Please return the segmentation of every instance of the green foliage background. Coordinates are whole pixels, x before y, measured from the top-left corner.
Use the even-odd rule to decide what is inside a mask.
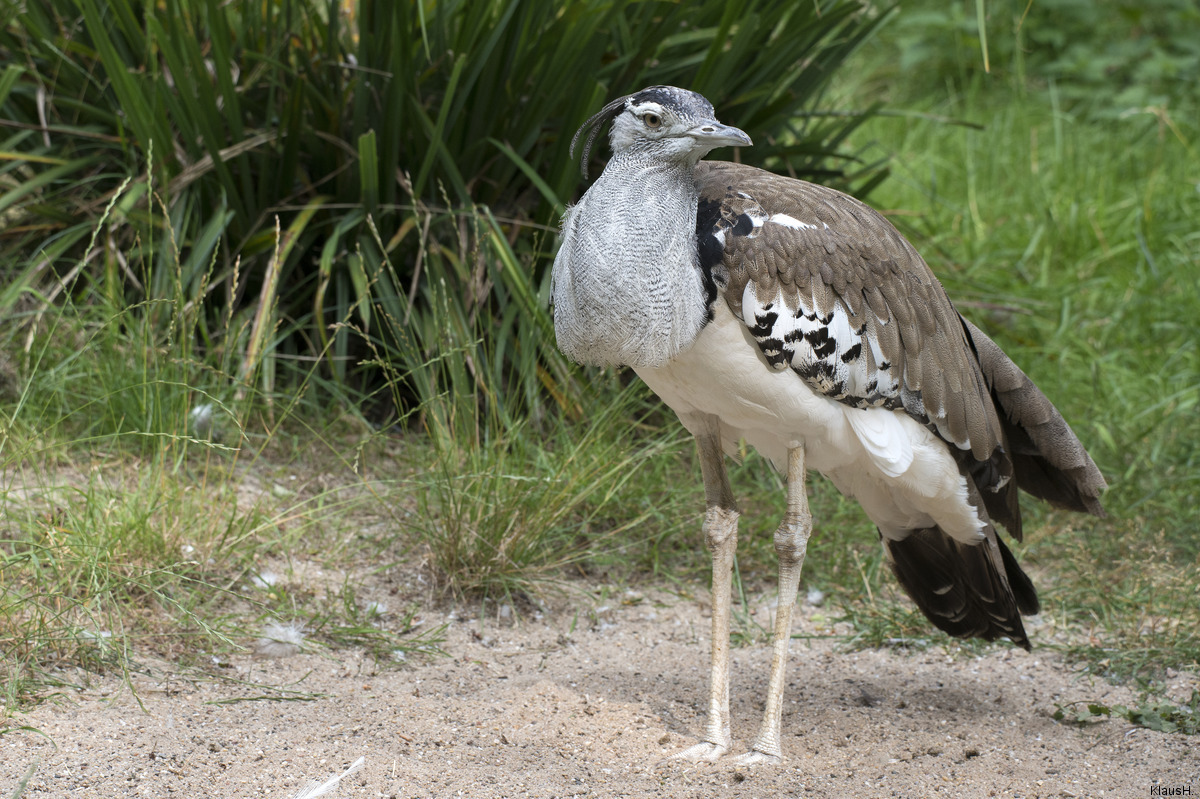
[[[430,257],[429,238],[456,243],[465,257],[477,249],[487,207],[530,273],[519,277],[537,290],[558,214],[580,184],[578,166],[569,155],[570,135],[608,95],[670,81],[696,87],[769,141],[746,157],[803,174],[821,172],[850,182],[874,177],[839,150],[858,118],[808,116],[834,71],[882,19],[847,1],[816,5],[598,2],[357,3],[350,6],[306,0],[270,2],[56,0],[10,7],[0,45],[6,66],[0,86],[10,190],[0,199],[8,223],[0,253],[6,263],[27,263],[31,252],[44,254],[9,281],[0,309],[72,272],[104,208],[130,179],[73,290],[94,286],[114,304],[182,295],[202,302],[198,333],[207,348],[228,353],[245,347],[220,326],[222,310],[248,314],[268,286],[279,324],[261,350],[268,371],[279,366],[273,355],[327,357],[321,376],[361,388],[375,383],[370,375],[352,378],[355,333],[336,323],[352,321],[388,351],[405,348],[405,338],[382,336],[375,316],[410,319],[408,305],[441,280],[457,303],[503,317],[506,298],[483,266]],[[178,249],[179,271],[156,267],[170,248]],[[120,265],[143,258],[151,272],[135,276]],[[154,191],[166,209],[166,219],[153,219]]]

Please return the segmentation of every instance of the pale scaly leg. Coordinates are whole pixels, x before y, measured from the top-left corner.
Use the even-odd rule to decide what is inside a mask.
[[[812,528],[812,519],[808,504],[806,490],[805,451],[803,445],[788,450],[787,512],[774,537],[775,548],[779,561],[778,601],[773,642],[773,655],[766,707],[758,736],[751,750],[735,759],[738,765],[752,765],[760,763],[778,763],[782,761],[781,736],[781,719],[783,696],[786,680],[786,664],[791,634],[792,616],[808,541]]]
[[[706,545],[712,556],[712,630],[709,711],[705,734],[701,742],[672,756],[692,761],[715,760],[727,753],[731,745],[729,698],[729,656],[732,568],[737,542],[738,513],[726,471],[720,439],[719,421],[715,416],[706,418],[704,428],[697,436],[707,507],[703,528]]]

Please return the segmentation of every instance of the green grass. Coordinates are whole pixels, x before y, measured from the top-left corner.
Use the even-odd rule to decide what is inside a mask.
[[[85,671],[128,670],[152,654],[190,665],[245,648],[263,623],[278,620],[303,624],[311,646],[360,646],[382,657],[435,650],[439,634],[414,622],[416,607],[395,607],[385,616],[373,600],[360,599],[348,579],[375,564],[398,562],[392,537],[363,538],[358,532],[413,495],[414,481],[391,463],[368,470],[361,464],[387,447],[389,437],[340,405],[321,415],[302,405],[306,382],[279,396],[264,395],[253,357],[232,362],[228,349],[204,350],[197,342],[197,303],[184,294],[175,251],[149,249],[150,259],[128,264],[141,275],[176,275],[172,299],[124,305],[80,279],[62,285],[62,300],[28,299],[2,333],[0,348],[8,365],[0,421],[0,703],[8,714],[65,679],[86,679]],[[249,349],[272,325],[228,313],[223,339],[240,339]],[[313,584],[297,566],[309,561],[345,577],[338,584]],[[262,581],[263,563],[277,563],[277,580]],[[203,425],[195,410],[208,408]]]
[[[679,501],[666,493],[649,502],[634,484],[648,461],[666,457],[679,448],[679,434],[669,430],[639,434],[637,414],[644,402],[638,386],[608,401],[595,404],[584,425],[555,418],[547,421],[540,432],[531,432],[526,424],[495,430],[479,444],[439,430],[430,434],[429,470],[416,480],[417,512],[407,530],[426,546],[435,576],[447,588],[461,596],[511,599],[513,595],[538,595],[563,580],[572,565],[628,557],[645,547],[646,528],[659,525]]]
[[[344,423],[326,431],[310,429],[299,447],[251,420],[219,445],[190,436],[188,414],[154,416],[168,427],[146,432],[126,418],[118,431],[101,433],[77,413],[56,415],[61,373],[50,369],[30,375],[17,413],[0,415],[0,632],[0,704],[10,713],[64,680],[85,680],[82,670],[124,672],[155,655],[202,668],[211,658],[242,650],[268,620],[301,621],[317,647],[354,645],[382,654],[431,649],[437,632],[413,624],[415,609],[396,607],[386,618],[376,619],[348,585],[314,585],[291,565],[315,560],[328,572],[356,574],[385,552],[380,542],[358,540],[357,524],[379,520],[378,496],[408,490],[401,479],[361,481],[333,451],[373,453],[378,434]],[[144,354],[143,369],[106,381],[103,395],[85,403],[101,419],[124,407],[123,393],[147,390],[141,374],[165,365],[152,352]],[[124,358],[95,345],[84,345],[79,357],[101,369],[116,369]],[[269,587],[254,579],[268,564],[279,562],[280,581]],[[66,312],[57,333],[87,325]],[[27,414],[38,423],[38,436],[25,436]],[[307,473],[306,463],[315,456],[323,468],[316,476]],[[328,448],[329,455],[312,452],[313,441]]]
[[[307,399],[320,375],[316,365],[286,392],[268,394],[261,372],[276,323],[271,281],[264,282],[258,314],[219,314],[225,328],[199,331],[196,296],[185,294],[178,254],[172,247],[140,249],[128,268],[142,275],[175,275],[165,300],[124,304],[80,278],[62,286],[61,300],[28,299],[0,342],[9,364],[0,414],[0,590],[0,696],[6,713],[41,697],[66,675],[133,668],[148,654],[199,666],[247,647],[268,621],[297,624],[307,632],[303,648],[356,645],[387,661],[435,651],[440,631],[417,624],[421,604],[439,596],[411,587],[384,605],[364,593],[391,571],[402,570],[458,597],[506,599],[557,590],[570,567],[592,561],[644,560],[675,499],[635,480],[642,465],[683,448],[680,431],[639,421],[653,410],[641,385],[588,389],[543,351],[550,320],[543,298],[495,219],[484,209],[426,221],[423,235],[437,236],[440,224],[464,225],[458,251],[430,237],[427,266],[434,273],[471,264],[511,309],[498,320],[510,333],[492,338],[494,319],[449,296],[445,281],[428,283],[418,305],[389,291],[386,282],[368,282],[372,327],[348,320],[342,324],[373,354],[387,342],[403,341],[403,357],[364,359],[360,366],[380,369],[386,409],[368,422],[358,407],[371,408],[377,398],[344,396],[324,410]],[[536,381],[567,411],[531,419],[522,392]],[[203,341],[241,342],[241,351],[201,345]],[[495,351],[506,341],[521,351],[505,358]],[[119,211],[107,225],[126,224]],[[314,582],[312,564],[327,576]]]

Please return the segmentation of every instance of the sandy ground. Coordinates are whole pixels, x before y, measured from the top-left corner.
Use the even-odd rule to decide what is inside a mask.
[[[104,678],[14,719],[45,734],[11,730],[0,736],[0,796],[9,797],[32,766],[25,797],[293,797],[310,779],[332,777],[361,756],[366,764],[327,795],[349,797],[1096,797],[1148,797],[1176,787],[1200,796],[1200,744],[1110,720],[1083,729],[1053,721],[1054,703],[1081,700],[1129,703],[1136,698],[1129,689],[1080,678],[1051,653],[998,648],[979,658],[938,651],[839,651],[831,640],[795,640],[783,723],[785,764],[737,770],[731,763],[697,764],[662,759],[693,742],[704,726],[709,621],[703,602],[664,597],[553,613],[504,624],[467,617],[462,610],[425,623],[447,622],[444,658],[414,658],[401,668],[383,667],[355,652],[310,652],[283,659],[235,657],[218,670],[227,680],[160,670],[132,676],[136,697],[118,678]],[[767,645],[733,650],[734,748],[744,748],[756,731],[770,659]],[[286,686],[304,697],[277,702],[268,686]],[[796,630],[812,632],[816,610],[805,606]],[[1186,696],[1197,679],[1184,674],[1172,688]]]

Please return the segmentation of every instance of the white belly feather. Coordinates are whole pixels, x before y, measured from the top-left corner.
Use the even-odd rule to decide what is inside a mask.
[[[879,408],[857,409],[815,393],[791,370],[774,371],[766,364],[744,323],[733,316],[724,302],[716,302],[714,320],[702,329],[692,346],[663,366],[634,368],[641,378],[676,412],[685,426],[695,434],[702,416],[713,415],[719,417],[725,451],[735,455],[739,440],[744,440],[785,472],[788,448],[805,445],[807,466],[828,476],[845,495],[855,497],[887,538],[900,539],[910,530],[936,525],[965,544],[982,540],[981,524],[974,508],[968,503],[966,484],[944,442],[904,412]]]

